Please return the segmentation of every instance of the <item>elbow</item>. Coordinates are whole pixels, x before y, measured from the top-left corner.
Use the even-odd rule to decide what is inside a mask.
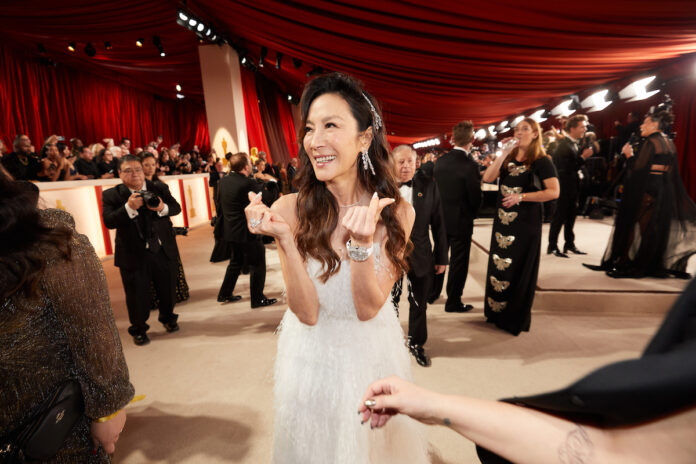
[[[314,326],[317,324],[318,320],[318,315],[303,315],[302,317],[298,317],[299,321],[308,326]]]
[[[550,191],[550,196],[549,200],[554,200],[559,198],[560,193],[560,189],[555,189]]]

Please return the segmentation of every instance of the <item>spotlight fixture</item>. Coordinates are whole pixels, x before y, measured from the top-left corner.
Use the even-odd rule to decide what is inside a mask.
[[[294,65],[295,69],[299,69],[302,65],[302,60],[295,58],[293,58],[293,67]]]
[[[475,132],[475,139],[479,140],[483,140],[486,136],[486,130],[483,128],[481,128]]]
[[[494,137],[497,133],[495,130],[495,125],[489,125],[487,129],[489,134]]]
[[[620,91],[619,94],[620,98],[625,99],[629,99],[628,102],[643,100],[648,98],[660,92],[660,90],[653,90],[649,92],[647,90],[648,85],[655,80],[656,76],[655,75],[635,81]]]
[[[76,48],[76,46],[75,42],[70,42],[67,48],[71,52],[75,52]]]
[[[183,94],[179,93],[176,94],[177,99],[183,99],[185,98]]]
[[[189,15],[188,17],[187,13],[182,10],[179,10],[178,13],[178,19],[182,21],[183,22],[185,22],[189,20]]]
[[[96,54],[96,50],[94,46],[90,43],[87,43],[84,49],[85,54],[90,57],[94,57]]]
[[[510,127],[514,128],[516,125],[524,119],[524,116],[522,114],[514,119],[510,125]]]
[[[263,63],[266,57],[268,51],[266,47],[264,46],[262,46],[260,51],[259,66],[260,68],[264,67],[264,63]]]
[[[198,27],[197,25],[196,29],[198,32],[202,32],[205,28],[205,26],[204,24],[199,22]]]
[[[504,128],[505,130],[509,130],[509,121],[506,120],[501,122],[496,126],[496,131],[499,132],[504,132]]]
[[[243,65],[247,65],[245,64],[249,61],[248,60],[246,56],[242,56],[241,59],[241,64]]]
[[[161,57],[165,57],[166,55],[164,51],[162,50],[160,50],[160,55]]]
[[[165,52],[164,52],[160,37],[156,35],[152,36],[152,41],[155,46],[158,50],[161,57],[162,57],[166,56]]]
[[[276,69],[280,69],[281,67],[281,62],[283,57],[283,53],[279,52],[277,52],[276,55],[276,61],[275,65]]]
[[[136,46],[141,47],[142,47],[144,43],[144,39],[142,38],[138,38],[136,41]]]
[[[536,111],[529,116],[532,119],[539,123],[540,123],[547,120],[547,114],[546,110],[542,108]]]
[[[441,145],[441,142],[439,138],[432,138],[434,139],[430,139],[415,143],[412,145],[414,149],[418,149],[428,147]]]
[[[288,101],[292,101],[293,99],[292,95],[290,93],[289,95],[288,93],[287,98]]]
[[[583,108],[590,108],[587,112],[592,112],[601,111],[612,103],[612,101],[607,101],[606,97],[609,91],[606,89],[595,93],[586,98],[580,103]]]
[[[192,18],[188,20],[188,24],[191,28],[195,27],[198,23],[198,21],[196,19]]]
[[[213,33],[212,28],[208,27],[205,33],[205,36],[208,37],[212,36]]]
[[[104,48],[107,50],[111,50],[112,48],[112,46],[110,42],[108,41],[104,41]]]
[[[558,118],[563,117],[567,117],[575,112],[575,108],[573,108],[575,100],[571,97],[563,101],[557,105],[551,110],[551,114],[558,117]]]
[[[183,89],[182,88],[180,84],[176,84],[175,89],[176,87],[177,92],[179,92]]]

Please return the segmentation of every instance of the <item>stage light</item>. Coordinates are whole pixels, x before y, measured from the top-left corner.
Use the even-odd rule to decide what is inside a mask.
[[[625,99],[629,99],[628,102],[643,100],[648,98],[660,92],[660,89],[647,92],[647,87],[651,82],[655,80],[656,76],[655,75],[635,81],[620,91],[619,94],[620,98]]]
[[[488,133],[493,136],[495,136],[497,132],[495,131],[495,127],[494,125],[490,125],[489,127],[488,125]]]
[[[288,101],[292,101],[293,98],[292,95],[288,94],[287,97]]]
[[[180,10],[178,12],[178,17],[180,20],[185,22],[185,21],[189,20],[189,18],[188,16],[184,11]]]
[[[160,55],[161,57],[165,57],[166,55],[164,51],[162,50],[160,50]]]
[[[514,119],[510,125],[511,128],[513,128],[520,122],[524,119],[524,116],[522,114]]]
[[[440,145],[441,142],[439,138],[432,138],[434,139],[430,139],[423,141],[415,143],[412,145],[414,149],[418,149],[427,147],[436,146]]]
[[[593,94],[588,97],[581,102],[581,106],[584,108],[590,108],[587,112],[592,112],[601,111],[612,103],[612,101],[606,101],[605,98],[608,93],[608,89],[603,90]]]
[[[91,43],[87,43],[84,49],[85,54],[90,57],[94,57],[96,54],[96,50],[92,44]]]
[[[268,51],[266,47],[264,46],[262,46],[260,51],[259,66],[260,68],[264,67],[264,61]]]
[[[192,18],[190,18],[188,22],[188,25],[192,28],[194,28],[198,23],[198,21],[196,19]]]
[[[185,98],[183,94],[179,93],[176,94],[177,99],[183,99]]]
[[[547,120],[545,116],[546,110],[542,109],[536,111],[528,117],[539,123],[540,123]]]
[[[496,130],[499,132],[506,128],[507,126],[509,129],[509,122],[508,120],[504,120],[497,125]]]
[[[205,28],[205,25],[203,23],[199,23],[196,29],[198,32],[202,32]]]
[[[248,60],[246,56],[243,56],[241,59],[241,64],[244,65],[246,64]]]
[[[217,37],[217,35],[214,35],[211,37],[211,41],[214,42],[216,41]]]
[[[551,114],[558,117],[566,117],[574,113],[576,109],[571,109],[571,105],[573,104],[574,100],[570,98],[560,103],[555,107],[551,110]]]
[[[76,48],[76,46],[75,42],[70,42],[67,48],[71,52],[75,52]]]
[[[176,84],[176,86],[175,87],[178,92],[179,92],[183,89],[182,88],[180,84]]]
[[[478,129],[475,134],[475,139],[480,140],[484,139],[486,135],[486,130],[483,128]]]
[[[110,42],[109,41],[105,41],[104,44],[104,48],[107,50],[111,50],[112,48],[112,46]]]
[[[142,38],[138,38],[136,41],[136,46],[141,47],[142,47],[144,43],[144,39]]]
[[[302,60],[295,58],[293,58],[293,67],[294,65],[295,69],[299,69],[302,65]]]
[[[281,62],[283,57],[283,53],[279,52],[277,52],[276,55],[276,61],[275,65],[276,69],[280,69],[281,67]]]

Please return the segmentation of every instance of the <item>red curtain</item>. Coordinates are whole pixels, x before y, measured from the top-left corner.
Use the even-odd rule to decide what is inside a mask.
[[[28,58],[0,44],[0,56],[4,65],[0,69],[0,107],[3,114],[0,120],[0,137],[10,145],[17,134],[24,133],[30,137],[36,149],[40,149],[44,139],[52,134],[62,135],[67,139],[78,136],[86,145],[107,138],[112,138],[116,141],[122,137],[130,138],[134,147],[142,146],[162,134],[165,146],[181,141],[183,150],[187,150],[196,144],[202,152],[207,152],[210,147],[204,104],[195,102],[166,100],[150,93],[127,86],[119,82],[60,65],[56,66]]]
[[[256,82],[254,73],[242,67],[241,72],[247,132],[250,148],[257,147],[258,151],[263,151],[267,153],[267,160],[271,163],[271,155],[265,133],[261,115],[256,87]]]
[[[289,152],[291,158],[294,158],[298,156],[298,137],[296,131],[290,102],[284,96],[277,92],[276,97],[277,101],[279,125],[281,126]]]

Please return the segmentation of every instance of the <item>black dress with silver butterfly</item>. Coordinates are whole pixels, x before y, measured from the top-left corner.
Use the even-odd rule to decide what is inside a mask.
[[[489,261],[486,282],[486,292],[484,304],[487,321],[515,335],[529,330],[531,321],[531,309],[534,297],[540,259],[542,216],[542,204],[537,202],[523,202],[510,208],[503,208],[502,200],[505,195],[535,192],[543,188],[543,180],[557,176],[555,168],[549,157],[541,157],[529,167],[522,162],[514,160],[501,168],[500,179],[500,187],[492,232]]]

